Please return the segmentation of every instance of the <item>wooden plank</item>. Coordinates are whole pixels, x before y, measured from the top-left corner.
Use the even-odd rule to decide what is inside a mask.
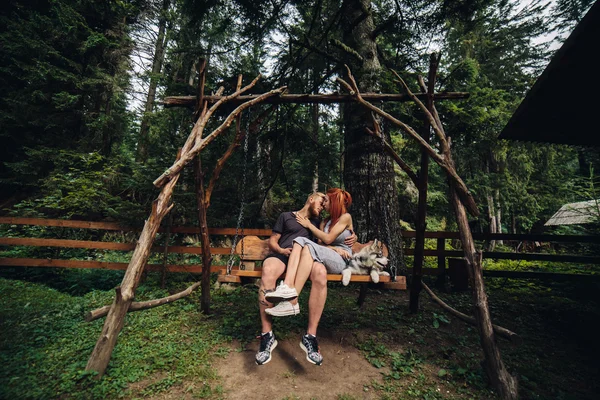
[[[61,239],[29,238],[12,238],[0,237],[0,245],[11,246],[24,246],[47,247],[75,248],[90,249],[99,249],[110,250],[129,251],[135,249],[135,243],[117,243],[111,242],[89,241]],[[202,254],[201,247],[197,246],[167,246],[168,253],[189,254]],[[225,248],[215,247],[211,249],[211,254],[218,255],[227,255],[231,253],[231,248]],[[158,252],[164,251],[164,247],[154,246],[152,250]]]
[[[594,256],[584,256],[564,254],[560,254],[524,253],[496,252],[483,252],[483,259],[503,259],[516,260],[539,261],[564,262],[594,264],[600,264],[600,257]],[[452,251],[424,250],[424,256],[436,257],[441,256],[462,258],[464,255],[463,251]],[[414,249],[405,249],[404,254],[409,256],[414,254]]]
[[[137,227],[123,226],[117,223],[71,220],[52,219],[32,218],[10,217],[0,217],[0,224],[23,225],[49,226],[71,228],[123,231],[141,231],[142,227]],[[589,243],[600,243],[600,236],[566,235],[531,234],[503,234],[475,233],[472,236],[477,240],[502,240],[525,241],[552,242]],[[424,233],[426,238],[434,238],[459,239],[458,232],[449,232],[432,231]],[[254,235],[257,236],[270,236],[272,232],[270,229],[263,229],[247,228],[239,231],[240,236]],[[209,228],[209,234],[214,235],[235,235],[237,229],[233,228]],[[172,227],[171,232],[196,234],[201,232],[198,227]],[[404,238],[414,238],[416,235],[416,231],[401,231]],[[163,232],[167,228],[161,228],[158,232]]]
[[[240,229],[238,233],[241,236],[253,235],[258,236],[271,236],[272,232],[272,229],[263,229],[248,228],[244,229]],[[234,236],[236,233],[236,228],[209,228],[209,234],[214,235],[225,235]],[[174,227],[170,230],[173,232],[180,233],[189,233],[191,234],[200,233],[199,228],[193,227]]]
[[[84,269],[127,270],[128,263],[105,262],[84,260],[71,260],[49,259],[17,258],[0,258],[0,266],[13,267],[48,267]],[[200,274],[202,271],[202,265],[191,265],[169,264],[167,267],[169,272],[188,272],[194,274]],[[149,271],[160,271],[164,264],[148,264],[145,268]],[[218,272],[225,269],[225,266],[211,266],[211,272]]]
[[[473,233],[473,238],[476,240],[501,240],[524,241],[553,242],[586,243],[600,243],[600,236],[596,235],[592,236],[576,235],[560,235],[538,234],[515,234],[497,233],[493,234],[487,233]],[[458,232],[429,231],[424,233],[426,238],[460,239]],[[416,231],[402,231],[402,236],[405,238],[416,238]]]
[[[231,270],[231,275],[243,277],[261,277],[262,271],[260,270],[249,271],[243,270]],[[352,275],[351,282],[362,282],[367,283],[372,281],[369,275]],[[327,281],[342,281],[342,274],[327,274]],[[380,276],[380,282],[390,282],[390,276]]]
[[[397,278],[396,282],[385,282],[381,285],[384,289],[393,290],[406,290],[407,288],[406,277],[402,276],[398,276],[395,278]]]
[[[241,283],[241,278],[240,276],[232,275],[220,274],[217,278],[219,283]]]
[[[235,253],[238,254],[243,255],[243,260],[247,260],[256,261],[263,260],[268,254],[270,250],[268,246],[268,239],[261,239],[256,236],[245,236],[242,240],[238,242],[235,249]]]
[[[60,239],[30,238],[14,238],[0,237],[0,245],[9,246],[23,246],[52,247],[130,251],[135,248],[135,243],[122,243]],[[521,253],[497,252],[483,252],[483,258],[499,259],[577,263],[594,264],[600,264],[600,256],[584,256],[563,254]],[[262,261],[266,247],[264,245],[265,241],[257,238],[259,242],[264,244],[248,246],[245,250],[245,261]],[[167,252],[181,254],[203,254],[200,246],[169,246]],[[452,251],[424,250],[424,256],[463,257],[463,251]],[[230,255],[231,248],[212,247],[210,252],[215,255]],[[404,255],[414,255],[414,249],[404,249]],[[156,252],[162,252],[164,247],[155,246],[151,249]]]
[[[356,101],[353,95],[333,93],[335,94],[284,94],[265,99],[263,104],[281,104],[285,103],[306,104],[330,104],[352,102]],[[362,93],[361,96],[368,101],[374,101],[403,102],[412,100],[409,96],[405,94]],[[197,102],[197,96],[166,96],[162,103],[166,107],[194,107]],[[469,93],[463,92],[446,92],[444,93],[437,93],[433,96],[435,100],[443,100],[464,99],[469,97]],[[259,95],[242,95],[228,101],[234,105],[254,99]],[[208,95],[203,97],[204,100],[210,103],[216,102],[225,96]],[[415,95],[423,100],[427,95],[424,93],[415,93]]]
[[[513,271],[491,270],[483,270],[483,275],[486,277],[500,277],[516,279],[537,279],[557,281],[575,281],[598,282],[600,281],[600,275],[595,275],[560,273],[544,272],[522,271]]]
[[[48,219],[34,218],[8,217],[0,217],[0,224],[23,225],[49,226],[58,227],[75,228],[92,229],[125,231],[134,230],[135,228],[122,226],[118,223],[102,222],[81,221],[75,220]]]
[[[45,226],[73,228],[121,231],[125,232],[136,231],[141,231],[142,227],[123,226],[117,223],[105,222],[98,222],[74,220],[49,219],[33,218],[8,217],[0,217],[0,224]],[[272,232],[271,229],[251,229],[247,228],[239,230],[239,234],[243,236],[247,235],[266,236],[270,236]],[[209,228],[209,234],[218,235],[236,235],[236,228]],[[200,233],[199,227],[172,227],[170,232],[179,233],[188,233],[193,234]],[[160,228],[159,232],[166,231],[166,228]]]

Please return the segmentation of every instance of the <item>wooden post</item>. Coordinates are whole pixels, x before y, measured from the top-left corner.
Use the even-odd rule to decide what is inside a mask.
[[[419,194],[416,227],[415,251],[412,277],[410,291],[409,309],[411,313],[417,313],[419,308],[419,297],[422,287],[421,283],[422,277],[422,269],[424,258],[427,205],[428,172],[429,158],[427,149],[421,148],[421,158],[418,189]],[[427,97],[427,106],[429,110],[433,105],[433,95],[436,76],[439,60],[434,52],[430,58],[430,67],[428,76]],[[422,131],[422,136],[426,143],[430,142],[431,125],[426,117]]]
[[[438,272],[436,284],[438,288],[445,288],[446,272],[446,257],[442,254],[445,250],[445,238],[437,238],[437,244],[436,248],[439,253],[438,258]]]
[[[210,314],[210,269],[212,261],[212,257],[210,247],[210,241],[208,232],[206,208],[203,177],[200,154],[198,154],[196,162],[194,164],[194,168],[196,191],[199,224],[202,249],[202,274],[201,297],[201,309],[206,314]]]
[[[171,213],[170,215],[167,224],[163,256],[163,264],[161,272],[160,288],[165,289],[168,260],[168,252],[170,237],[170,231],[173,218]]]
[[[207,218],[207,204],[204,187],[204,175],[202,170],[201,155],[198,153],[194,167],[195,183],[197,204],[198,220],[199,225],[202,250],[202,263],[203,267],[202,271],[201,288],[201,309],[206,315],[210,314],[210,269],[212,262],[212,256],[210,248],[210,238],[208,233]],[[204,99],[205,70],[206,64],[206,60],[202,60],[202,64],[200,72],[197,113],[201,113],[205,106]],[[236,91],[240,91],[241,85],[239,81]]]

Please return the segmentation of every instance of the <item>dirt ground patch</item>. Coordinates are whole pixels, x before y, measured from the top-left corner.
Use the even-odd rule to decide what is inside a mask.
[[[373,399],[377,397],[373,390],[364,388],[373,380],[381,380],[381,371],[373,367],[355,347],[329,338],[320,338],[320,347],[325,361],[320,367],[307,362],[304,351],[299,347],[299,337],[283,340],[278,340],[279,344],[273,352],[271,363],[258,367],[253,359],[258,348],[258,341],[250,344],[241,352],[239,345],[225,358],[215,365],[223,381],[225,398],[233,400],[250,399],[337,399],[339,395],[352,394],[353,398]]]

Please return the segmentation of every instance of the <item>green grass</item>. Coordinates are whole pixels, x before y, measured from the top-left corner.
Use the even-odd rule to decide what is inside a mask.
[[[144,389],[143,395],[165,391],[191,377],[214,384],[211,391],[215,391],[218,384],[216,373],[209,365],[213,356],[226,354],[228,339],[214,333],[210,323],[199,313],[193,299],[180,301],[176,306],[169,305],[128,315],[105,376],[100,382],[92,374],[85,372],[85,365],[98,337],[103,321],[83,322],[84,312],[111,302],[114,291],[91,291],[83,297],[71,296],[35,283],[0,279],[0,292],[4,301],[0,307],[2,338],[0,342],[0,361],[3,371],[0,378],[0,398],[116,398],[128,395],[128,385],[142,380],[160,372],[165,374],[163,379]],[[166,291],[142,286],[138,292],[138,300],[168,296]],[[204,387],[190,390],[208,390]]]
[[[226,397],[221,379],[212,365],[217,358],[227,355],[235,338],[243,347],[255,338],[260,326],[256,304],[257,288],[253,285],[242,286],[232,292],[212,290],[213,315],[207,317],[198,311],[198,293],[174,303],[128,315],[105,376],[99,381],[84,369],[104,321],[83,322],[84,312],[112,302],[114,290],[80,290],[72,284],[78,279],[87,288],[93,288],[95,282],[110,282],[117,279],[110,273],[71,271],[65,275],[47,271],[46,284],[41,284],[43,272],[30,276],[34,281],[0,278],[0,398],[14,399],[27,398],[144,398],[175,390],[195,398],[221,399]],[[488,386],[480,365],[482,354],[476,330],[442,311],[423,294],[419,314],[408,313],[407,293],[371,290],[362,310],[356,306],[357,288],[330,284],[328,300],[319,332],[344,339],[347,345],[355,346],[382,377],[362,387],[364,391],[381,399],[495,399]],[[486,283],[493,322],[518,332],[525,341],[520,347],[499,339],[503,359],[510,371],[519,378],[522,399],[593,399],[599,387],[595,367],[600,353],[593,322],[600,318],[596,285],[551,284],[520,280],[488,279]],[[180,275],[170,277],[170,286],[166,291],[156,287],[157,276],[150,275],[137,291],[138,301],[163,297],[189,285]],[[281,341],[299,334],[307,327],[306,312],[297,317],[278,320],[274,331]],[[470,313],[471,297],[469,293],[438,294],[452,306],[465,313]],[[339,399],[363,398],[363,393],[341,393]],[[293,372],[279,371],[281,379],[297,379]],[[302,293],[301,304],[306,304],[308,290]]]

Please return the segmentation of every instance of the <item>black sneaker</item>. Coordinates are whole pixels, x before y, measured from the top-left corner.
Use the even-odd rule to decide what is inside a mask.
[[[323,358],[320,351],[317,339],[315,336],[307,334],[307,335],[302,336],[302,339],[300,343],[300,347],[305,351],[306,355],[306,359],[311,363],[317,365],[321,365],[323,361]]]
[[[271,353],[273,349],[275,349],[278,343],[274,336],[275,335],[271,333],[267,333],[256,337],[260,340],[260,346],[255,358],[256,364],[261,365],[265,364],[271,361]]]

